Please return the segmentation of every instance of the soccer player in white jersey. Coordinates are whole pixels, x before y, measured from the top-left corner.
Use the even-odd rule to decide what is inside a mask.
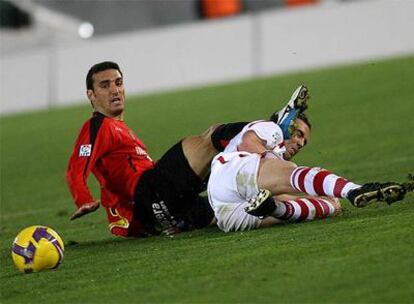
[[[395,183],[371,183],[361,186],[321,168],[300,167],[288,160],[306,144],[303,139],[308,131],[303,126],[306,122],[300,118],[301,87],[299,87],[288,106],[277,114],[272,121],[256,121],[245,126],[241,132],[231,140],[223,152],[219,154],[213,159],[208,187],[209,200],[215,214],[219,228],[225,232],[252,229],[269,226],[285,221],[291,221],[312,220],[318,218],[323,218],[336,214],[340,209],[338,198],[347,198],[355,207],[362,207],[372,200],[383,200],[391,203],[403,199],[405,194],[409,189],[403,185]],[[281,194],[305,192],[308,197],[296,198],[291,196],[282,198]],[[286,136],[290,141],[288,147],[285,142]],[[296,143],[292,145],[292,138],[296,139]]]

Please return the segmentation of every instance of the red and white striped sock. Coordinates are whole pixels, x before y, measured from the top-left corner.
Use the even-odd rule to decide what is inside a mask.
[[[319,198],[298,198],[298,199],[286,201],[275,201],[276,209],[273,215],[274,217],[282,220],[291,221],[301,221],[325,218],[334,214],[335,212],[335,208],[333,204],[328,200]]]
[[[351,182],[330,172],[331,171],[316,167],[312,168],[308,167],[298,167],[293,172],[291,176],[291,183],[292,187],[299,191],[310,195],[323,196],[328,196],[342,198],[346,198],[349,191],[361,187],[361,186]]]

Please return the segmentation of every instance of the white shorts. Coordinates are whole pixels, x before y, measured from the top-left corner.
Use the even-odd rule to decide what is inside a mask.
[[[215,213],[218,227],[225,232],[243,230],[248,230],[258,228],[261,222],[260,218],[248,214],[243,210],[247,205],[247,201],[256,196],[260,192],[257,183],[258,171],[261,157],[257,154],[252,154],[245,152],[232,152],[230,153],[220,153],[213,159],[208,187],[208,194],[210,203]]]

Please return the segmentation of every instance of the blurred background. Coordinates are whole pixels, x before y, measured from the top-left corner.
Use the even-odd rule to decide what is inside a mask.
[[[128,94],[142,94],[226,82],[342,64],[371,61],[387,57],[394,57],[414,54],[414,19],[411,15],[414,10],[414,1],[408,0],[143,0],[139,1],[59,0],[0,0],[1,21],[0,34],[0,114],[48,108],[85,102],[85,76],[90,66],[100,61],[111,60],[119,63],[124,73]]]

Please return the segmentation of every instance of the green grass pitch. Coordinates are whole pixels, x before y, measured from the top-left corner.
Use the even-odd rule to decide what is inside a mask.
[[[86,101],[84,106],[0,117],[1,146],[0,289],[0,303],[232,303],[414,303],[414,194],[409,194],[404,201],[390,207],[383,203],[374,204],[362,209],[356,209],[343,199],[344,214],[337,218],[298,224],[292,224],[248,232],[226,234],[212,228],[184,233],[173,238],[157,237],[142,239],[118,239],[109,235],[103,209],[71,223],[68,218],[75,209],[65,183],[64,174],[73,143],[81,124],[90,116],[90,109]],[[126,122],[148,146],[151,155],[156,159],[169,147],[183,137],[201,132],[213,123],[267,118],[271,112],[284,104],[298,84],[306,83],[311,91],[309,115],[313,125],[311,142],[296,160],[299,164],[324,167],[360,183],[371,181],[405,180],[407,174],[414,171],[414,56],[266,78],[216,86],[138,97],[130,96],[127,100]],[[65,260],[58,270],[27,275],[18,273],[11,260],[10,248],[16,234],[23,228],[34,224],[48,225],[60,233],[66,243]],[[96,193],[97,187],[92,177],[90,185]]]

